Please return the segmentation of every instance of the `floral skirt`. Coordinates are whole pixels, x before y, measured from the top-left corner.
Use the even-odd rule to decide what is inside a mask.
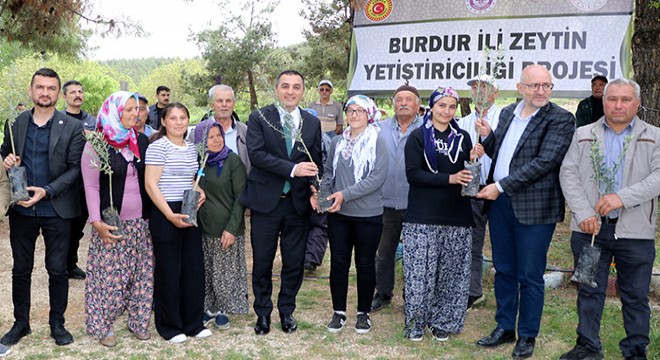
[[[204,309],[214,313],[219,311],[230,314],[248,314],[248,297],[247,268],[245,254],[245,239],[244,235],[236,236],[236,242],[226,249],[222,249],[220,238],[202,235],[202,244],[204,256],[205,279],[205,294]]]
[[[405,301],[404,309],[406,332],[416,328],[418,332],[428,325],[450,333],[462,332],[470,282],[471,244],[472,231],[470,227],[417,224],[404,222],[402,227],[404,286]]]
[[[140,334],[146,333],[148,329],[152,306],[153,292],[153,275],[154,263],[152,242],[147,222],[142,219],[122,220],[125,237],[113,244],[104,244],[96,230],[92,228],[92,234],[88,254],[85,296],[86,332],[97,338],[103,338],[113,331],[115,321],[126,310],[128,314],[128,328],[133,332]]]

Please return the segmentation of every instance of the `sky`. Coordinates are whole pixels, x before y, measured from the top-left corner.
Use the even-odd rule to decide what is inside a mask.
[[[102,37],[95,34],[90,40],[90,47],[94,47],[89,56],[92,60],[129,59],[156,57],[170,57],[191,58],[202,54],[194,41],[187,40],[191,31],[196,32],[206,29],[214,29],[221,24],[222,15],[217,4],[219,0],[124,0],[102,1],[93,1],[92,14],[101,14],[107,18],[123,16],[135,22],[140,22],[144,31],[150,34],[139,38],[133,37]],[[280,3],[271,17],[278,45],[286,46],[304,41],[302,30],[309,27],[307,21],[300,16],[299,12],[302,7],[300,0],[280,0]],[[229,0],[236,11],[240,11],[241,0]]]

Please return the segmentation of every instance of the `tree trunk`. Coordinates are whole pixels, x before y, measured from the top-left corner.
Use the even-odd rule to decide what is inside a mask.
[[[464,117],[470,114],[471,113],[471,109],[469,104],[470,100],[470,98],[462,97],[464,98],[460,98],[460,102],[459,102],[461,113],[461,117]]]
[[[250,97],[250,106],[251,110],[256,110],[258,107],[258,102],[257,95],[254,83],[254,75],[251,69],[247,71]]]
[[[635,8],[634,29],[632,40],[632,60],[634,72],[634,77],[641,87],[641,94],[642,104],[646,111],[642,110],[638,115],[647,122],[656,126],[660,126],[660,55],[658,49],[660,43],[660,10],[650,5],[647,0],[636,0]]]

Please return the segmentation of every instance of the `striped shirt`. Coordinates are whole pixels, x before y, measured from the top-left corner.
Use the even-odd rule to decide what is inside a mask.
[[[187,141],[185,147],[173,144],[167,137],[163,137],[154,142],[147,148],[145,159],[145,165],[159,166],[163,167],[163,171],[159,180],[158,186],[166,201],[171,202],[182,201],[183,197],[183,191],[193,188],[193,180],[198,168],[197,156],[195,146]]]

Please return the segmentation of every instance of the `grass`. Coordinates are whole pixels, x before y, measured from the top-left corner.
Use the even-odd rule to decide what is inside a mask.
[[[397,359],[509,359],[513,345],[506,345],[496,349],[484,349],[475,345],[475,341],[490,332],[494,327],[495,298],[492,291],[493,277],[490,271],[483,276],[486,301],[467,313],[464,331],[457,335],[451,335],[449,341],[442,343],[433,340],[428,332],[422,342],[414,343],[403,338],[402,272],[400,262],[397,266],[395,295],[392,305],[372,314],[373,328],[369,334],[359,335],[354,332],[356,297],[355,272],[351,270],[348,304],[348,319],[346,328],[341,333],[331,334],[324,328],[332,314],[328,280],[329,270],[329,257],[317,271],[317,277],[307,277],[298,296],[296,315],[300,328],[295,334],[285,334],[280,331],[277,311],[273,312],[273,329],[268,336],[256,337],[252,329],[255,317],[252,313],[245,316],[231,316],[232,326],[228,331],[215,331],[209,339],[192,339],[181,345],[169,344],[158,336],[152,324],[152,340],[139,342],[126,330],[126,316],[120,317],[115,327],[119,345],[112,349],[103,348],[96,340],[84,333],[84,281],[71,281],[69,305],[66,315],[68,329],[73,333],[76,343],[65,347],[57,347],[50,338],[47,322],[48,314],[47,277],[43,264],[43,242],[39,240],[33,279],[32,333],[12,348],[11,359],[167,359]],[[574,345],[577,321],[575,288],[566,283],[563,287],[546,291],[545,305],[541,328],[534,359],[556,359]],[[621,359],[618,343],[624,336],[620,302],[615,298],[607,298],[601,329],[605,359]],[[5,291],[0,292],[0,332],[8,331],[13,321],[11,299],[11,267],[9,241],[0,241],[0,254],[7,260],[0,262],[0,283],[4,284]],[[558,225],[549,253],[549,264],[570,269],[572,261],[567,223]],[[658,317],[659,302],[656,296],[650,301],[654,308],[651,323],[651,344],[649,350],[649,359],[660,359],[660,321]],[[279,279],[274,277],[274,293],[279,289]],[[6,221],[2,226],[2,238],[6,239]],[[490,249],[488,240],[484,253],[490,258]],[[87,238],[82,240],[81,249],[87,248]],[[81,260],[84,264],[87,255],[81,250]],[[279,273],[278,259],[274,272]],[[251,255],[248,244],[248,262]],[[656,270],[660,262],[656,257]],[[656,252],[660,246],[656,241]]]

